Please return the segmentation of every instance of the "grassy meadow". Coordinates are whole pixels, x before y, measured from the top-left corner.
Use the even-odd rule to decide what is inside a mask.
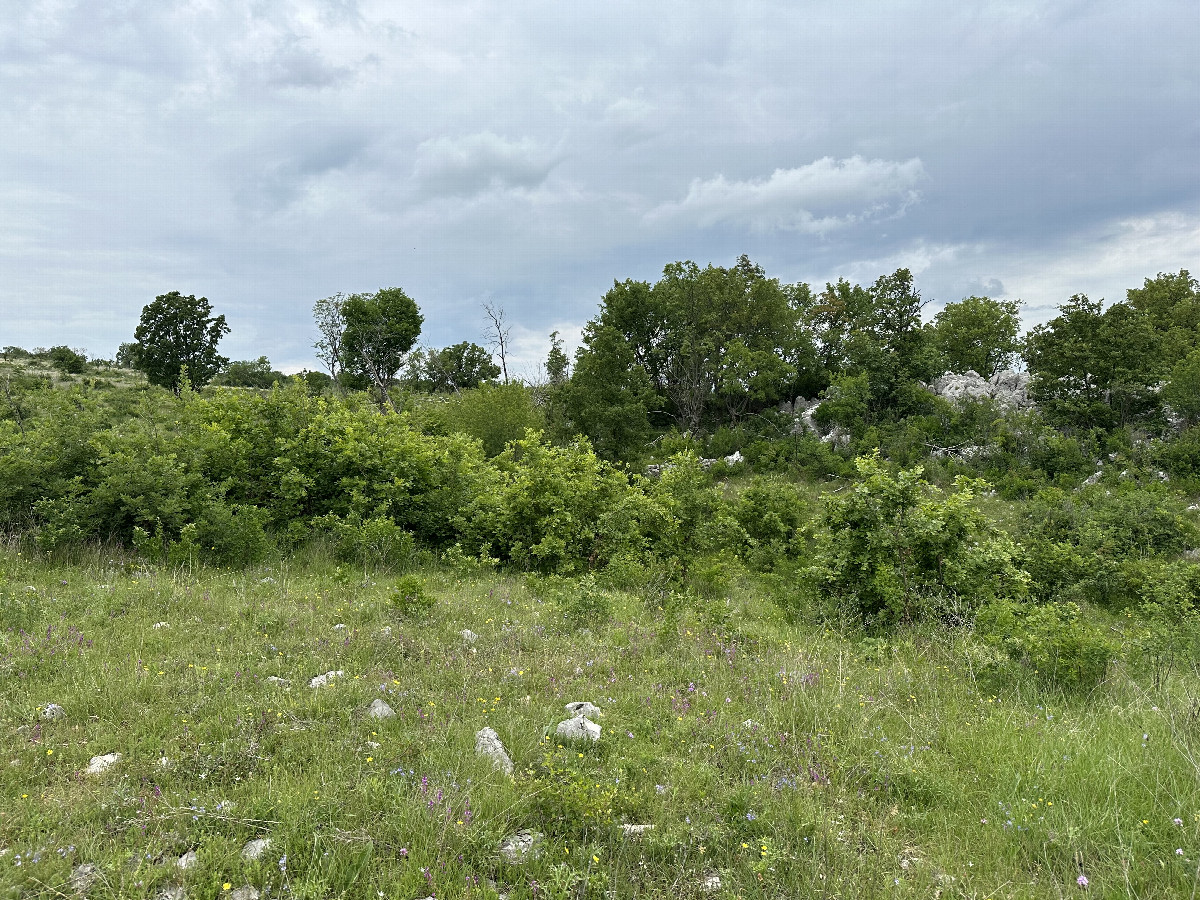
[[[70,896],[81,865],[93,865],[87,897],[247,896],[311,898],[828,897],[1014,898],[1195,896],[1200,875],[1197,682],[1175,673],[1153,688],[1115,665],[1098,689],[1063,693],[963,631],[929,624],[878,637],[787,619],[752,580],[735,577],[721,594],[702,601],[605,580],[511,576],[462,560],[457,568],[430,560],[404,577],[338,564],[320,549],[244,570],[154,567],[121,551],[45,555],[11,543],[0,555],[0,897]],[[583,746],[560,741],[554,732],[573,700],[600,706],[601,739]],[[475,752],[475,732],[494,727],[516,765],[510,777]],[[532,853],[516,864],[498,853],[499,842],[523,829],[539,835]],[[91,759],[114,752],[122,759],[103,774],[86,774]],[[365,711],[378,698],[395,709],[393,718],[373,719]],[[242,858],[247,841],[271,841],[257,861]],[[1124,622],[1115,615],[1106,627],[1120,641]],[[316,689],[312,677],[342,671]]]

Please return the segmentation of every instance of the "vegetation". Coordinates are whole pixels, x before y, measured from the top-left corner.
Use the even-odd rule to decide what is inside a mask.
[[[1077,295],[1022,342],[1015,304],[968,297],[925,323],[911,274],[902,269],[871,284],[782,285],[744,258],[730,269],[672,263],[658,283],[616,282],[572,361],[552,334],[544,384],[522,384],[472,342],[413,352],[423,319],[415,302],[399,289],[320,300],[316,313],[328,375],[281,376],[266,358],[225,364],[209,378],[142,378],[74,349],[4,347],[0,368],[0,703],[0,894],[68,893],[84,862],[97,866],[89,896],[150,897],[181,883],[191,896],[228,896],[245,883],[276,896],[864,896],[1059,897],[1074,891],[1143,897],[1190,896],[1200,883],[1200,770],[1194,747],[1200,692],[1200,433],[1196,405],[1198,288],[1187,272],[1156,277],[1108,308]],[[943,371],[999,379],[1022,351],[1033,398],[940,395],[930,385]],[[578,747],[556,737],[566,702],[587,700],[603,708],[601,740]],[[475,732],[494,727],[515,763],[511,777],[475,753]],[[497,852],[501,840],[523,830],[539,835],[534,854],[516,863]],[[150,374],[146,332],[117,355]],[[270,853],[255,862],[240,855],[248,839],[270,838]],[[92,756],[123,754],[109,774],[85,774]],[[395,718],[367,717],[373,699],[389,703]]]

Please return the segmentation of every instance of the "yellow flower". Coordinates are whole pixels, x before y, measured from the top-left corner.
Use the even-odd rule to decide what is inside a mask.
[[[232,887],[231,883],[227,882],[226,882],[222,885],[222,889],[226,891],[230,890]]]
[[[49,749],[46,751],[47,755],[53,755],[54,752],[53,749]]]

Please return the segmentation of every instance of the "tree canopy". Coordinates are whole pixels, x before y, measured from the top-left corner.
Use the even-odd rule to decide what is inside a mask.
[[[136,352],[128,354],[152,383],[178,391],[181,383],[181,371],[186,368],[188,381],[195,386],[205,385],[228,363],[228,359],[218,354],[217,345],[229,329],[223,315],[212,317],[212,308],[208,299],[174,291],[156,297],[155,301],[144,307],[134,336],[137,346]]]

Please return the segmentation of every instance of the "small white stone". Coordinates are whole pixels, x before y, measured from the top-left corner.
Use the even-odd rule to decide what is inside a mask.
[[[346,629],[346,624],[338,623],[333,626],[333,630],[342,630]]]
[[[186,900],[186,892],[184,887],[179,885],[165,887],[156,894],[156,900]]]
[[[718,873],[713,873],[706,876],[701,883],[701,890],[709,893],[718,891],[721,887],[721,879]]]
[[[269,684],[284,686],[290,686],[290,680],[277,676],[269,676],[264,680]]]
[[[42,712],[41,717],[44,720],[55,720],[63,718],[66,714],[64,708],[58,704],[54,703],[49,703]]]
[[[161,768],[165,769],[170,767],[170,759],[164,756],[159,758],[158,764]]]
[[[601,732],[601,726],[591,721],[585,716],[581,715],[559,723],[556,730],[557,735],[566,740],[577,740],[594,742],[599,740]]]
[[[331,681],[344,676],[344,670],[337,670],[335,671],[330,671],[322,675],[315,676],[309,683],[311,688],[318,688],[326,685]]]
[[[242,847],[241,855],[243,859],[252,861],[261,858],[265,852],[269,849],[271,842],[269,838],[259,838],[248,842]]]
[[[248,885],[244,885],[233,890],[229,895],[230,900],[259,900],[260,896],[260,892],[252,886]]]
[[[368,717],[378,719],[394,718],[395,713],[392,707],[381,699],[376,698],[370,705],[367,710]]]
[[[169,629],[170,627],[169,623],[164,621],[160,621],[153,624],[153,629]]]
[[[625,837],[638,837],[655,828],[654,824],[622,824],[620,827]]]
[[[86,774],[91,775],[99,775],[106,772],[117,764],[122,758],[122,754],[116,752],[107,754],[95,756],[90,759],[89,764],[86,770]]]
[[[193,849],[188,851],[179,858],[176,864],[179,869],[186,870],[193,868],[199,864],[197,851]]]

